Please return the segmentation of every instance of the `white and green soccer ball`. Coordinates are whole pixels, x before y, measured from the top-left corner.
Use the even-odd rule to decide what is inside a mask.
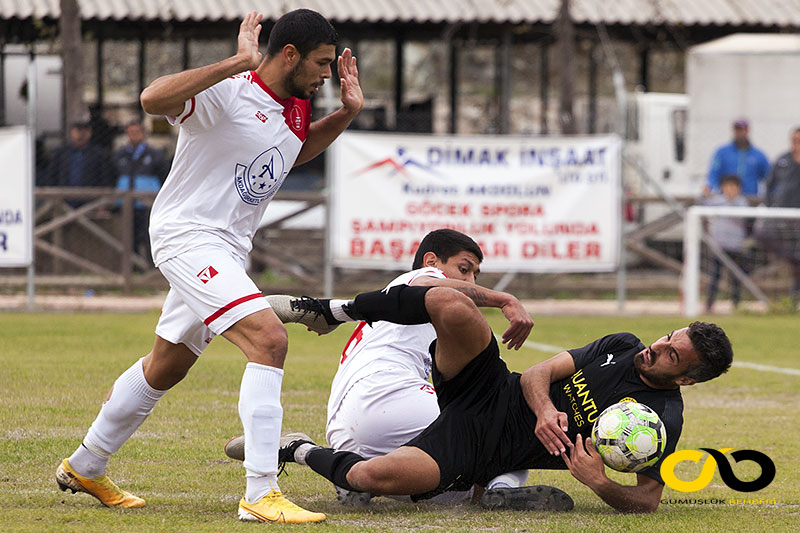
[[[606,408],[595,421],[592,431],[592,442],[601,455],[605,464],[615,470],[622,472],[638,472],[656,463],[663,453],[666,445],[666,429],[658,415],[646,405],[634,402],[621,402]]]

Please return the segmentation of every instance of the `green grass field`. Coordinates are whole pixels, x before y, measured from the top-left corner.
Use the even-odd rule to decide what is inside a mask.
[[[228,437],[242,433],[236,407],[244,357],[224,339],[215,340],[184,381],[166,395],[134,437],[112,459],[108,472],[120,485],[147,500],[147,508],[136,510],[109,510],[87,495],[59,492],[54,477],[56,466],[78,446],[114,379],[151,346],[157,314],[0,314],[0,531],[252,531],[259,527],[284,527],[237,522],[235,512],[244,487],[242,465],[226,458],[221,450]],[[738,366],[717,380],[685,389],[685,423],[679,449],[706,447],[760,450],[772,458],[778,471],[772,484],[757,493],[739,493],[727,487],[716,473],[711,484],[696,493],[680,493],[666,487],[663,499],[726,500],[724,504],[664,504],[652,515],[623,515],[615,512],[565,471],[532,471],[528,484],[556,484],[571,494],[577,505],[571,513],[488,512],[466,505],[449,507],[405,504],[381,498],[364,510],[345,509],[336,502],[331,484],[304,467],[290,464],[280,486],[296,503],[328,514],[327,524],[291,526],[292,530],[361,531],[431,530],[450,531],[586,531],[789,531],[800,515],[800,484],[797,480],[798,466],[800,375]],[[282,398],[285,430],[303,430],[323,443],[327,395],[342,346],[353,327],[346,326],[323,338],[292,325]],[[733,340],[736,361],[800,370],[796,337],[797,316],[736,316],[718,319]],[[646,343],[687,322],[679,317],[538,317],[531,341],[567,348],[582,345],[608,332],[633,331]],[[511,369],[519,371],[553,354],[526,347],[518,352],[502,352]],[[760,470],[750,462],[733,466],[735,474],[744,480],[757,478]],[[678,476],[691,481],[700,470],[684,462]],[[498,313],[487,315],[496,332],[502,332],[505,319]],[[613,473],[616,480],[633,485],[636,476]]]

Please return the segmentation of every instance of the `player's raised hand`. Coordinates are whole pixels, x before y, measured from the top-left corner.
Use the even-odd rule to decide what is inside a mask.
[[[260,23],[263,14],[252,11],[246,15],[241,24],[238,36],[237,56],[241,57],[245,63],[245,70],[249,70],[257,68],[261,61],[263,55],[259,51],[259,37],[262,27]]]
[[[501,308],[504,315],[509,322],[509,326],[502,335],[502,343],[506,345],[509,349],[519,350],[521,348],[528,337],[534,324],[534,322],[519,300],[515,298]]]
[[[558,411],[553,405],[544,412],[538,414],[535,431],[535,435],[539,440],[552,455],[564,455],[567,446],[573,445],[566,433],[568,426],[568,418],[566,413]]]
[[[346,47],[337,60],[337,68],[340,79],[341,91],[341,101],[346,110],[356,115],[364,107],[364,99],[360,85],[358,75],[358,71],[356,63],[356,57],[352,55],[352,51]]]

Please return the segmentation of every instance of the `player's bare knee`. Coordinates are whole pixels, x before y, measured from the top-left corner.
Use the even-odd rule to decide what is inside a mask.
[[[248,359],[252,361],[266,364],[283,363],[288,349],[288,334],[285,328],[282,324],[266,324],[252,335],[251,341],[253,345],[254,349],[252,354],[248,354]]]
[[[156,390],[168,390],[182,380],[187,374],[192,365],[196,362],[197,356],[182,345],[170,345],[166,348],[162,345],[150,352],[142,361],[143,374],[148,384]]]
[[[360,462],[353,466],[347,475],[347,480],[353,488],[359,491],[376,493],[377,494],[387,494],[392,493],[392,483],[395,481],[396,477],[392,471],[387,469],[387,465],[385,461],[377,461],[374,459]]]
[[[347,481],[354,490],[361,492],[371,492],[376,493],[378,488],[374,475],[374,470],[369,460],[356,463],[347,473],[346,478]]]

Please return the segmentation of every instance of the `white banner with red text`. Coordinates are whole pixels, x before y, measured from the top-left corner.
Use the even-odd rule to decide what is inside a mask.
[[[448,227],[470,235],[486,254],[481,270],[529,272],[591,272],[615,270],[619,260],[620,232],[620,138],[613,136],[534,137],[526,136],[449,136],[344,132],[331,147],[330,256],[335,267],[408,270],[419,242],[431,230]]]

